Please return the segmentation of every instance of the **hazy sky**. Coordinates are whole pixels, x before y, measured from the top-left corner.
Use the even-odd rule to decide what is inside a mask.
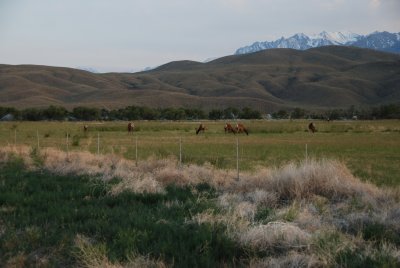
[[[273,40],[282,36],[287,37],[299,32],[310,34],[326,31],[339,31],[346,30],[362,34],[380,31],[400,32],[400,0],[64,0],[0,0],[0,63],[9,64],[35,64],[72,67],[92,67],[100,71],[137,71],[149,66],[157,66],[170,61],[187,59],[199,61],[231,54],[239,47],[258,41]]]

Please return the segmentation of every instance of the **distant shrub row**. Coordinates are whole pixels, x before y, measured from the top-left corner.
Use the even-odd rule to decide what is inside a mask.
[[[203,110],[195,108],[191,109],[187,108],[154,108],[135,106],[130,106],[118,109],[110,110],[88,107],[75,107],[71,112],[63,107],[52,105],[46,108],[29,108],[21,110],[8,107],[0,107],[0,119],[6,117],[10,120],[24,120],[29,121],[52,120],[83,120],[87,121],[98,120],[191,120],[208,119],[212,120],[227,119],[260,119],[264,117],[275,119],[300,119],[305,118],[338,120],[339,119],[350,119],[356,117],[359,119],[400,119],[400,104],[390,104],[377,107],[363,108],[357,108],[353,105],[347,109],[338,109],[321,112],[311,112],[304,109],[298,108],[287,110],[280,110],[268,115],[263,115],[258,111],[247,107],[240,109],[232,107],[221,109],[214,109],[207,112]]]

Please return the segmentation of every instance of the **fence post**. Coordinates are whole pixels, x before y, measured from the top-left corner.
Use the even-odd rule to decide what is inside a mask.
[[[16,148],[17,140],[17,132],[15,128],[14,130],[14,145]]]
[[[305,151],[306,165],[308,162],[308,145],[306,142],[305,147]]]
[[[237,136],[236,143],[236,162],[237,176],[237,180],[239,180],[239,139]]]
[[[136,166],[138,166],[138,145],[137,136],[135,136],[135,158]]]
[[[67,159],[69,159],[69,134],[67,131],[66,139],[66,143],[67,155]]]
[[[180,136],[179,145],[179,164],[181,167],[182,163],[182,139]]]
[[[97,137],[97,155],[99,155],[99,151],[100,143],[99,133],[96,134],[98,134]]]
[[[39,133],[37,129],[37,145],[38,151],[40,148],[39,137]]]

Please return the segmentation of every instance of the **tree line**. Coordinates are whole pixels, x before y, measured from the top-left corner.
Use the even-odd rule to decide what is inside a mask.
[[[56,106],[52,105],[46,108],[29,108],[20,110],[10,107],[0,107],[0,119],[9,114],[11,114],[14,120],[38,121],[43,120],[80,120],[84,121],[101,120],[197,120],[201,119],[218,120],[225,119],[229,120],[236,119],[259,119],[266,117],[273,119],[304,119],[304,118],[337,120],[354,118],[355,116],[359,119],[400,119],[400,104],[389,104],[376,107],[360,108],[352,106],[347,109],[338,109],[316,112],[308,111],[301,108],[285,109],[279,110],[268,115],[263,115],[257,110],[246,107],[239,109],[234,107],[230,107],[223,109],[213,109],[209,111],[205,111],[197,108],[153,108],[137,106],[132,106],[111,110],[79,106],[70,111],[61,106]]]

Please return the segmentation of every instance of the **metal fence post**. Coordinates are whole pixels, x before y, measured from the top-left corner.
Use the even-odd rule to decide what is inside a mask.
[[[66,144],[67,154],[67,158],[69,158],[69,134],[67,131],[66,140]]]
[[[40,148],[39,137],[39,133],[37,129],[37,145],[38,151]]]
[[[135,158],[136,166],[138,166],[138,143],[137,136],[135,136]]]
[[[305,151],[306,165],[308,162],[308,145],[306,142],[305,147]]]
[[[182,139],[180,136],[179,145],[179,151],[180,149],[179,154],[179,164],[181,167],[182,163]]]
[[[237,138],[236,141],[236,159],[237,157],[236,162],[237,176],[237,180],[239,180],[240,176],[239,178],[239,138]]]

